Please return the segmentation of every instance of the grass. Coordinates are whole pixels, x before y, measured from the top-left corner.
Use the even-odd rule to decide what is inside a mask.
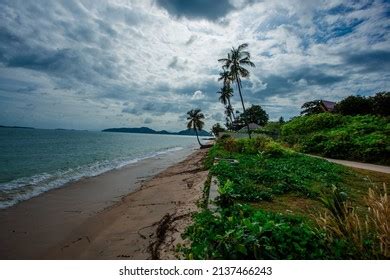
[[[331,244],[335,240],[346,240],[350,247],[349,251],[353,253],[352,258],[357,258],[362,259],[368,256],[372,258],[390,258],[390,202],[388,198],[386,184],[383,184],[383,189],[375,188],[369,188],[367,197],[365,195],[365,201],[369,212],[364,215],[359,214],[357,207],[354,207],[350,201],[341,201],[340,196],[335,187],[335,194],[332,200],[324,199],[325,205],[329,210],[315,217],[317,223],[324,231],[326,240]]]
[[[303,155],[286,148],[266,137],[243,140],[222,139],[210,150],[205,162],[211,174],[218,177],[220,183],[218,206],[215,213],[204,209],[194,216],[194,222],[187,230],[184,237],[190,240],[192,245],[180,248],[183,256],[190,259],[363,259],[388,258],[388,201],[384,193],[367,193],[369,189],[385,183],[389,186],[390,176],[370,171],[354,170],[320,159]],[[236,159],[239,163],[233,164],[223,160],[214,165],[214,157]],[[347,226],[352,236],[340,234],[340,227]],[[344,209],[344,213],[349,213],[341,220],[335,213]],[[368,224],[367,230],[363,230],[362,224]],[[338,205],[335,201],[341,201]]]

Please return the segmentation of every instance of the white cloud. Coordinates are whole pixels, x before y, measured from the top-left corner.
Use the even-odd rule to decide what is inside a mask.
[[[201,100],[205,98],[205,96],[203,92],[199,90],[198,90],[194,92],[191,98],[191,100]]]

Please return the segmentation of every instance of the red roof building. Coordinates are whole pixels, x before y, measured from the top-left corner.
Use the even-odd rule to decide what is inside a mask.
[[[323,100],[320,100],[320,105],[324,111],[325,112],[331,112],[333,111],[336,104],[335,102]]]

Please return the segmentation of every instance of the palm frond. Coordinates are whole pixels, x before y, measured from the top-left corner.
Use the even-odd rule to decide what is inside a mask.
[[[251,60],[250,62],[249,57],[246,57],[242,59],[239,61],[239,63],[244,65],[248,65],[252,67],[255,67],[255,65]]]
[[[239,52],[244,49],[248,47],[248,43],[244,43],[240,45],[239,46],[237,49]]]
[[[241,51],[240,53],[241,57],[246,57],[250,58],[250,53],[247,51]]]
[[[239,71],[241,77],[245,78],[249,77],[250,74],[248,70],[242,67],[241,68],[240,66]]]
[[[223,59],[218,59],[218,62],[224,62],[225,63],[231,59],[227,58],[221,58]]]

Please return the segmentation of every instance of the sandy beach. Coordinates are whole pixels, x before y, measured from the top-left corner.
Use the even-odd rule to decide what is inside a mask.
[[[0,211],[0,259],[7,259],[170,259],[175,258],[175,245],[181,241],[180,235],[190,220],[191,213],[196,210],[196,203],[202,195],[202,189],[208,173],[202,169],[202,160],[208,150],[182,150],[171,154],[145,160],[138,164],[129,166],[94,177],[81,180],[59,189],[53,190],[12,207]],[[162,228],[165,233],[161,235]]]

